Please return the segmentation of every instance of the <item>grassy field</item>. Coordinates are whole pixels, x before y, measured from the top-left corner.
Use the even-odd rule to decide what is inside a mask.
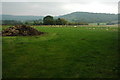
[[[41,31],[46,32],[45,34],[40,36],[24,37],[20,36],[12,37],[3,37],[3,45],[2,49],[3,53],[3,78],[117,78],[118,66],[118,38],[117,27],[100,26],[100,27],[96,26],[92,27],[83,26],[75,28],[76,27],[51,27],[45,26],[47,27],[41,26],[43,27],[37,26],[33,26],[37,29]],[[3,26],[4,30],[5,26]]]

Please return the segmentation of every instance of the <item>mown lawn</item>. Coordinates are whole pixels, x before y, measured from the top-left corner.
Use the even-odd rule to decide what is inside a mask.
[[[118,66],[118,38],[117,27],[76,27],[78,28],[70,27],[45,27],[33,26],[37,29],[41,31],[46,32],[44,35],[38,36],[27,37],[23,36],[11,37],[3,37],[2,47],[3,65],[3,78],[117,78]]]

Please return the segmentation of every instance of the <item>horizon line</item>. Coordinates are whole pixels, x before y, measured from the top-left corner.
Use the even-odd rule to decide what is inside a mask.
[[[120,14],[120,13],[106,13],[94,12],[88,12],[80,11],[76,11],[76,12],[87,13],[91,13],[95,14],[93,13],[98,14],[114,14],[115,15]],[[9,14],[0,14],[0,15],[4,15],[17,16],[48,16],[46,15],[21,15]],[[60,16],[69,14],[74,13],[75,13],[75,12],[72,12],[68,13],[60,15],[55,15],[49,14],[47,15],[56,16]]]

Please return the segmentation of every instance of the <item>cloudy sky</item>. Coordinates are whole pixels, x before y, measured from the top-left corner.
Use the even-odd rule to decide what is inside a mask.
[[[118,1],[120,0],[21,0],[18,2],[17,2],[18,0],[2,0],[2,14],[19,15],[29,15],[40,16],[51,15],[56,16],[66,14],[73,12],[79,11],[80,12],[86,12],[103,13],[113,13],[117,14],[118,12]]]

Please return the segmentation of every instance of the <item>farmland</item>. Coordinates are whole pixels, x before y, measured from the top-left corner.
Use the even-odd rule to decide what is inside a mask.
[[[118,28],[115,26],[75,26],[77,27],[71,26],[31,26],[41,31],[46,33],[45,34],[38,36],[16,36],[2,37],[2,49],[3,55],[2,53],[3,69],[3,78],[117,78],[118,66]],[[3,26],[3,30],[4,29],[10,26]]]

